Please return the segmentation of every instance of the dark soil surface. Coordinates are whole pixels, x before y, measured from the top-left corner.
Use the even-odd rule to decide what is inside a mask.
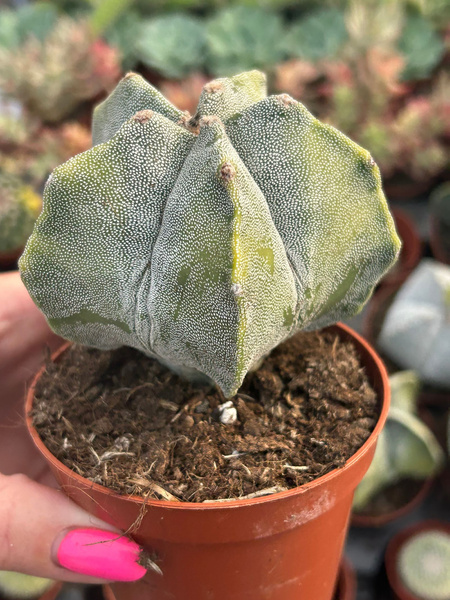
[[[230,400],[238,418],[225,425],[221,405],[227,401],[216,388],[195,386],[181,379],[159,363],[130,348],[106,352],[73,345],[56,364],[50,362],[36,389],[34,424],[47,447],[63,463],[86,478],[125,494],[134,494],[154,498],[194,502],[263,495],[299,486],[343,465],[368,438],[375,425],[379,412],[378,401],[352,344],[342,341],[332,332],[302,332],[276,348],[256,372],[248,374],[239,393]]]

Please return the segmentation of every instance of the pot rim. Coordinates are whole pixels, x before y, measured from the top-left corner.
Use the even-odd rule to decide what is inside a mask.
[[[385,423],[390,405],[390,389],[388,376],[385,366],[373,347],[361,336],[346,324],[340,322],[325,329],[331,330],[336,329],[347,338],[355,342],[358,347],[358,354],[362,354],[361,349],[371,358],[379,374],[380,386],[379,400],[381,404],[381,408],[378,420],[375,427],[366,441],[346,462],[342,467],[336,468],[326,474],[300,486],[281,492],[257,498],[247,499],[233,499],[225,501],[210,501],[205,503],[197,502],[171,501],[155,499],[146,499],[133,495],[123,495],[83,477],[69,468],[60,461],[50,452],[41,439],[32,423],[31,412],[36,384],[46,367],[42,366],[34,377],[27,392],[25,408],[25,419],[28,430],[35,444],[46,460],[50,463],[57,463],[60,470],[85,488],[120,499],[142,504],[175,510],[206,511],[218,511],[233,508],[247,507],[261,504],[265,504],[292,497],[316,488],[338,477],[344,472],[348,470],[368,452],[379,435]],[[54,361],[69,348],[72,342],[66,342],[50,357]]]

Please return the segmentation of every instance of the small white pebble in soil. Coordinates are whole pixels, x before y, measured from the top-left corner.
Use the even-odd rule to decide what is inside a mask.
[[[233,406],[233,402],[231,400],[224,403],[218,407],[220,412],[219,419],[221,423],[226,425],[233,424],[237,419],[237,409]]]

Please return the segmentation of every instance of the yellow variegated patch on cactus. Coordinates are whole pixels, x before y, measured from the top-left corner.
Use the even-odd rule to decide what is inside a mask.
[[[302,105],[286,95],[267,97],[264,74],[253,71],[206,84],[195,116],[183,114],[138,75],[129,74],[94,112],[94,147],[57,168],[48,180],[44,197],[44,209],[20,263],[23,281],[55,331],[68,339],[105,349],[127,344],[157,358],[182,375],[213,379],[228,397],[237,391],[245,375],[274,347],[300,329],[316,329],[358,312],[378,281],[395,261],[400,245],[381,187],[379,171],[370,155],[339,132],[315,119]]]

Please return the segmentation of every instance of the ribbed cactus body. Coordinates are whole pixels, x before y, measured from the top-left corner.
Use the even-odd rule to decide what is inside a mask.
[[[236,392],[244,377],[270,350],[300,328],[318,328],[357,311],[398,254],[399,242],[381,190],[378,170],[368,153],[336,131],[313,118],[302,105],[287,96],[266,97],[264,75],[255,71],[206,84],[195,117],[181,113],[138,76],[128,75],[110,97],[95,110],[94,147],[54,170],[45,190],[45,207],[21,261],[22,277],[34,299],[46,314],[52,327],[65,337],[104,349],[128,344],[158,358],[177,371],[193,376],[202,373],[217,383],[228,396]]]
[[[407,541],[399,552],[397,563],[397,569],[403,584],[415,598],[422,600],[448,600],[450,596],[450,535],[444,531],[430,530],[419,533]]]
[[[41,199],[34,191],[31,187],[25,184],[18,178],[0,173],[0,253],[10,253],[16,251],[20,251],[23,247],[32,231],[35,221],[38,216],[41,209]]]

